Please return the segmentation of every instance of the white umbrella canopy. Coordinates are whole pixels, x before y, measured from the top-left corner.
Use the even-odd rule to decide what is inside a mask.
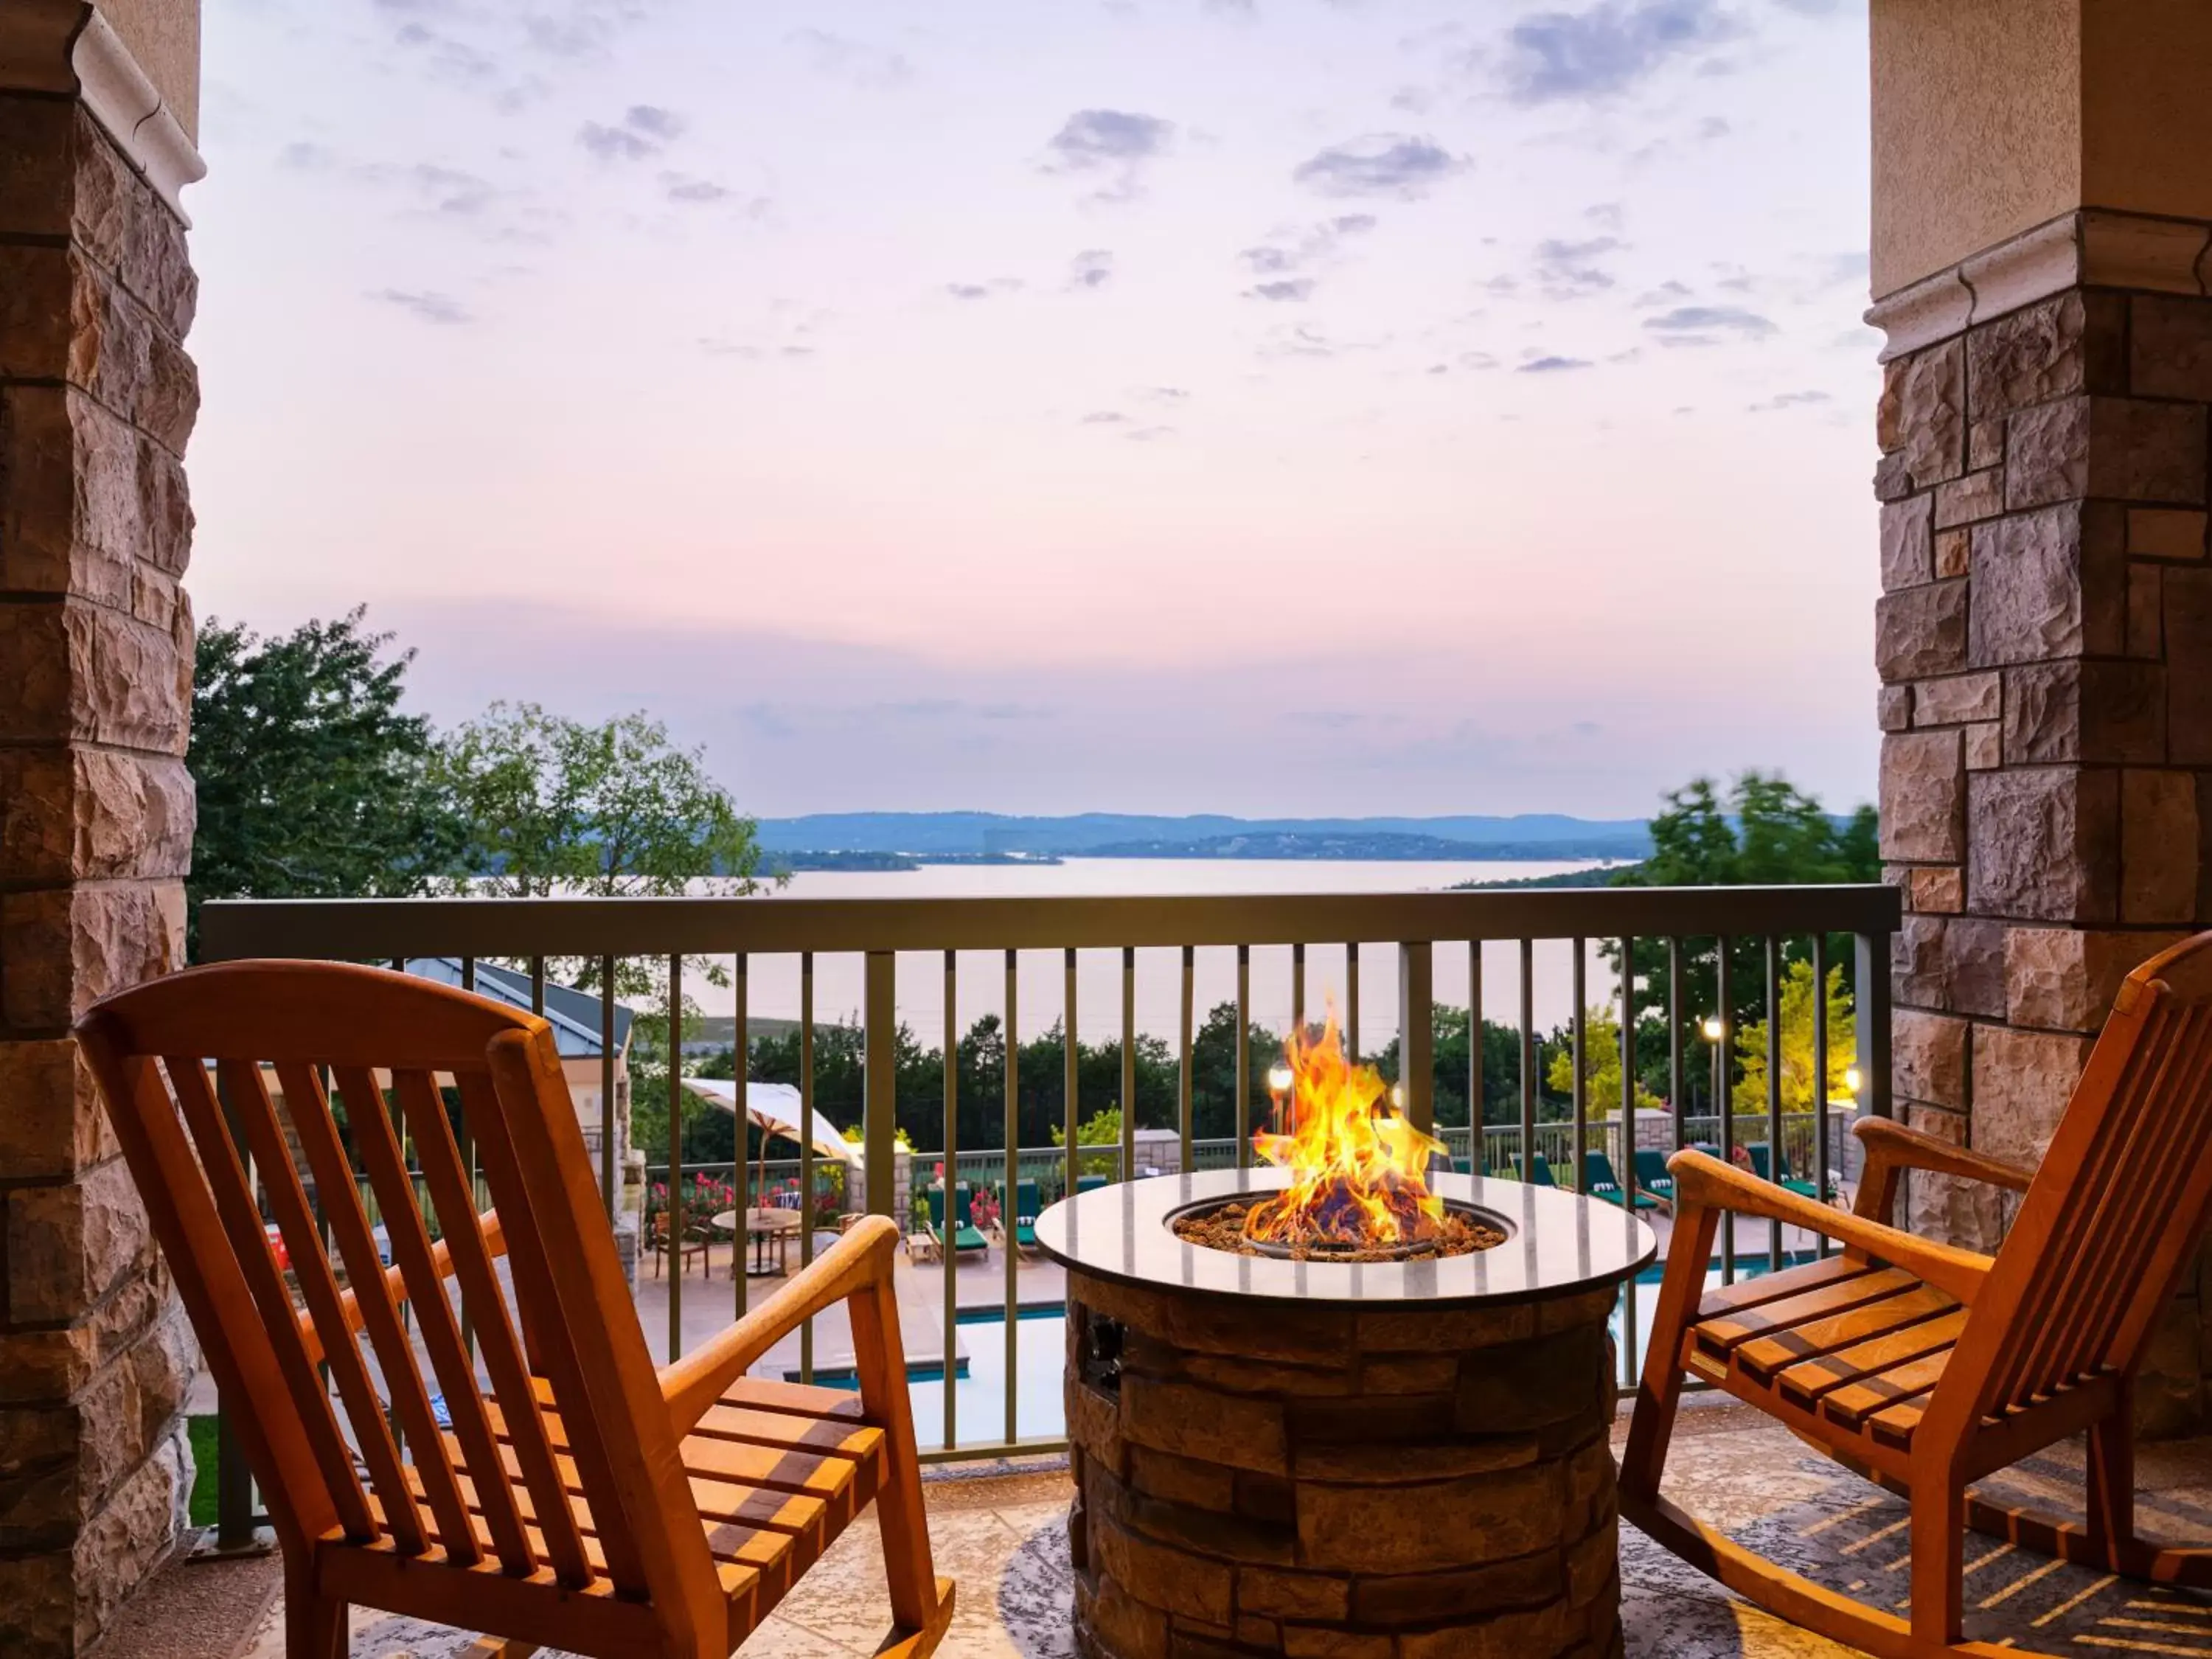
[[[844,1139],[841,1132],[817,1111],[809,1111],[803,1104],[799,1091],[792,1085],[751,1082],[744,1083],[744,1115],[765,1136],[798,1142],[804,1133],[817,1154],[855,1167],[861,1162],[862,1148]],[[684,1077],[681,1082],[688,1091],[723,1110],[737,1113],[738,1085],[732,1080]]]

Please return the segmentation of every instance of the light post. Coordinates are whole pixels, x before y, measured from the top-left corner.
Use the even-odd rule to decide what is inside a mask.
[[[1722,1098],[1723,1056],[1723,1042],[1727,1032],[1726,1022],[1718,1013],[1705,1016],[1700,1025],[1701,1035],[1709,1045],[1711,1055],[1711,1101],[1717,1118],[1725,1109]]]

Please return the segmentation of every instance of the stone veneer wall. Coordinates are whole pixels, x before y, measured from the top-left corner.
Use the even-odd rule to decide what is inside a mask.
[[[197,1357],[133,1188],[69,1031],[74,1017],[97,996],[179,965],[194,804],[184,764],[193,629],[180,586],[192,527],[180,457],[198,404],[196,374],[180,346],[196,299],[182,225],[71,93],[0,92],[0,1651],[19,1659],[81,1653],[181,1533],[193,1470],[179,1413]]]
[[[1908,911],[1894,956],[1894,1093],[1911,1124],[2031,1165],[2042,1157],[2122,976],[2153,951],[2212,919],[2212,567],[2207,558],[2208,405],[2212,405],[2212,228],[2079,214],[1875,308],[1893,337],[1878,416],[1881,587],[1878,609],[1882,853]],[[2175,1430],[2203,1420],[2200,1300],[2195,1274],[2154,1346],[2138,1415],[2148,1427]],[[2010,1204],[1984,1187],[1920,1176],[1909,1200],[1914,1226],[1986,1249],[2001,1237]]]

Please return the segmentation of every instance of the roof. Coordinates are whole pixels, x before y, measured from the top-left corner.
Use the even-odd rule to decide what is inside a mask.
[[[597,1057],[602,1054],[601,1030],[603,1010],[600,994],[549,981],[544,985],[544,1016],[556,1032],[557,1053],[564,1059]],[[474,968],[476,994],[525,1011],[532,1006],[532,983],[528,973],[478,960]],[[406,973],[459,988],[462,983],[462,965],[459,957],[411,957],[405,962]],[[632,1012],[618,1001],[615,1004],[613,1024],[616,1054],[627,1054],[633,1018]]]

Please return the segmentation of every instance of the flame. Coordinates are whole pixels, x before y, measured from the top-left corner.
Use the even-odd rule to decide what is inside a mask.
[[[1428,1190],[1424,1177],[1431,1155],[1445,1149],[1390,1107],[1387,1085],[1372,1066],[1352,1065],[1346,1059],[1333,1010],[1318,1039],[1297,1031],[1285,1046],[1291,1086],[1274,1092],[1276,1129],[1256,1132],[1253,1145],[1261,1158],[1292,1172],[1289,1187],[1248,1212],[1246,1237],[1281,1244],[1342,1249],[1417,1243],[1438,1235],[1445,1216],[1442,1200]]]

